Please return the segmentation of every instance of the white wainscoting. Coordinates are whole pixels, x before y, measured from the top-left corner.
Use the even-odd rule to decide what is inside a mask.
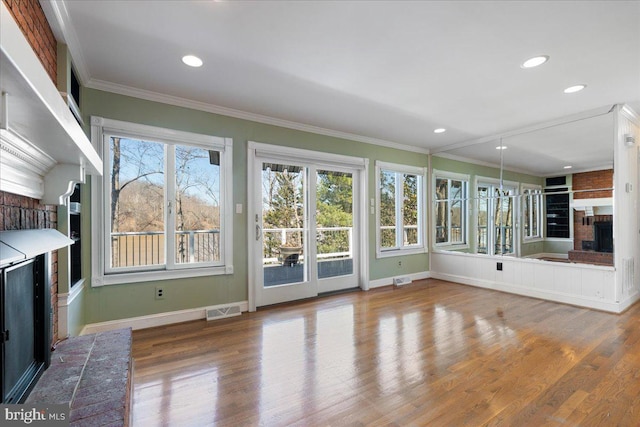
[[[462,253],[433,251],[430,255],[431,259],[430,277],[496,290],[553,301],[612,312],[619,313],[629,305],[615,300],[615,267],[546,261],[529,258],[499,257]],[[502,271],[497,270],[497,262],[502,262]]]

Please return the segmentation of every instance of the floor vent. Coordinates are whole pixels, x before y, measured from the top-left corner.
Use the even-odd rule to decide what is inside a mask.
[[[394,286],[401,286],[409,284],[413,281],[412,280],[409,276],[402,276],[398,277],[393,278],[393,282]]]
[[[241,315],[241,309],[239,305],[220,305],[206,308],[206,317],[207,321],[237,316]]]

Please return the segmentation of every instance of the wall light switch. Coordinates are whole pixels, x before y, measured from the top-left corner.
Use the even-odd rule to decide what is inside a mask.
[[[375,214],[375,209],[372,205],[372,207],[370,207],[370,214],[373,215]]]
[[[370,201],[370,206],[373,207],[375,206],[375,202],[374,198],[371,198]]]
[[[631,193],[633,190],[633,185],[630,183],[626,183],[625,185],[625,189],[627,193]]]
[[[236,210],[235,208],[236,214],[241,214],[243,210],[243,205],[241,204],[236,204]]]

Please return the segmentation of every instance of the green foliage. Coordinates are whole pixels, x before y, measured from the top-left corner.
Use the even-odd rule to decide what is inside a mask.
[[[327,172],[318,173],[317,194],[317,228],[344,227],[353,227],[353,179],[351,174],[343,174]],[[349,250],[348,230],[319,230],[317,234],[318,254],[326,253],[345,252]]]
[[[303,176],[301,172],[276,171],[268,170],[263,171],[263,220],[265,229],[303,228],[304,224],[303,187]],[[350,174],[335,173],[319,171],[316,191],[317,203],[316,219],[318,228],[347,227],[353,227],[353,180]],[[317,235],[318,253],[348,252],[349,248],[348,230],[319,230]],[[275,257],[279,251],[281,243],[281,236],[274,233],[264,233],[264,257]],[[302,232],[288,232],[287,237],[287,244],[291,246],[302,246]]]

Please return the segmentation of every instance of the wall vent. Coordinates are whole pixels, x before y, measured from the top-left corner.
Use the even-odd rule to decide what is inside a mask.
[[[393,282],[394,286],[401,286],[409,284],[413,281],[412,280],[409,276],[401,276],[393,278]]]
[[[207,321],[225,318],[237,316],[241,315],[241,309],[240,305],[234,304],[236,305],[221,305],[209,307],[206,308],[206,317]]]

